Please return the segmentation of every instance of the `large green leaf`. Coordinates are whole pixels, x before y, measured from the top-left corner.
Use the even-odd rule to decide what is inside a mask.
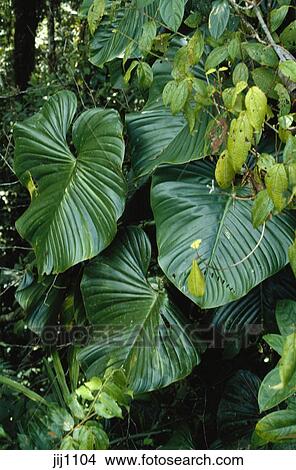
[[[165,291],[147,279],[147,271],[149,266],[151,251],[149,240],[141,229],[131,227],[117,238],[109,250],[100,255],[86,267],[81,286],[87,314],[94,327],[94,338],[91,344],[80,352],[79,356],[87,371],[88,376],[101,376],[107,367],[124,368],[131,388],[138,393],[163,387],[186,376],[199,361],[198,355],[179,318],[179,312],[169,299]]]
[[[151,200],[156,223],[160,266],[171,281],[187,296],[203,308],[220,306],[241,297],[266,278],[277,272],[288,263],[287,249],[293,239],[296,225],[296,217],[290,213],[285,213],[275,217],[267,223],[265,228],[254,229],[251,220],[252,201],[242,198],[250,194],[248,187],[226,191],[214,186],[214,166],[208,162],[195,162],[182,166],[173,166],[159,169],[153,179]],[[199,266],[204,273],[206,281],[205,297],[194,297],[189,293],[187,282],[193,260],[197,254],[190,246],[197,238],[202,240],[198,253]],[[240,198],[235,200],[235,194]]]
[[[130,113],[127,117],[127,124],[132,153],[132,165],[135,176],[142,176],[153,172],[159,165],[164,163],[181,164],[192,160],[201,159],[204,155],[204,141],[207,125],[209,121],[209,116],[205,111],[201,111],[197,117],[195,127],[191,134],[187,122],[181,113],[173,117],[170,109],[163,107],[161,93],[164,84],[171,79],[170,75],[171,67],[168,62],[160,63],[158,60],[154,65],[153,69],[154,73],[154,85],[147,103],[141,112]],[[156,90],[157,98],[154,99]]]
[[[258,420],[260,415],[257,400],[257,395],[260,384],[260,379],[254,374],[247,370],[239,370],[227,383],[219,405],[217,417],[217,423],[218,433],[221,439],[225,442],[232,442],[242,438],[248,442]]]
[[[122,127],[119,116],[114,110],[94,109],[85,112],[75,121],[72,131],[72,138],[77,154],[77,158],[71,153],[67,141],[67,132],[72,121],[77,106],[75,94],[64,91],[56,94],[45,104],[41,112],[22,123],[16,125],[14,135],[16,143],[15,156],[15,170],[22,183],[28,187],[32,197],[31,205],[16,223],[17,228],[22,237],[29,241],[35,250],[39,274],[59,273],[82,261],[93,257],[110,244],[117,231],[117,220],[123,213],[126,185],[121,169],[124,152],[124,145],[122,135]]]

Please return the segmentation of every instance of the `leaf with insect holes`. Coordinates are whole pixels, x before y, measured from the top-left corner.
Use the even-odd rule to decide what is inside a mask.
[[[283,162],[286,164],[296,164],[296,136],[289,134],[286,143],[283,153]]]
[[[203,35],[198,29],[193,35],[188,42],[187,48],[189,63],[190,61],[190,65],[194,65],[198,63],[203,53],[204,49],[204,40]]]
[[[265,182],[268,193],[271,198],[273,202],[275,207],[279,212],[283,210],[287,204],[287,198],[286,193],[288,189],[288,178],[284,164],[278,163],[269,169],[265,177]]]
[[[294,20],[288,25],[280,35],[280,42],[284,47],[290,51],[295,50],[296,48],[296,20]]]
[[[215,173],[215,177],[219,186],[224,189],[228,188],[231,184],[235,176],[235,172],[233,168],[232,162],[229,156],[229,154],[227,150],[225,150],[221,155],[218,160],[216,166]]]
[[[231,60],[233,61],[237,58],[241,58],[241,42],[238,34],[229,42],[228,47],[228,52]]]
[[[279,86],[279,78],[277,74],[275,74],[273,69],[266,67],[259,67],[254,69],[251,73],[253,79],[256,86],[262,90],[265,94],[267,96],[273,99],[278,99],[277,93],[275,89],[278,84]]]
[[[277,55],[271,46],[266,46],[262,44],[254,42],[249,42],[244,44],[244,49],[250,57],[252,59],[262,65],[267,66],[274,68],[277,67],[279,61]]]
[[[267,99],[265,95],[260,88],[255,86],[251,87],[246,96],[245,101],[246,108],[249,121],[256,131],[260,131],[264,122],[267,111]]]
[[[238,119],[233,119],[231,123],[227,145],[228,150],[230,159],[232,163],[234,170],[236,173],[240,171],[242,166],[245,162],[249,152],[251,148],[253,136],[253,129],[249,120],[248,113],[244,111],[239,114]]]
[[[288,60],[281,62],[279,66],[279,69],[282,73],[284,75],[292,81],[296,83],[296,61],[294,60]]]
[[[275,86],[274,90],[277,96],[275,97],[278,99],[279,103],[279,117],[287,115],[290,111],[291,107],[291,101],[290,96],[288,91],[284,86],[283,84],[279,83]]]

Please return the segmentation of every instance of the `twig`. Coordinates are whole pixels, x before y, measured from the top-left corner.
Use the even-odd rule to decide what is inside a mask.
[[[294,56],[291,53],[281,46],[276,44],[264,20],[262,16],[260,8],[255,4],[254,5],[254,10],[258,20],[268,40],[268,41],[273,48],[277,54],[280,60],[280,61],[291,60],[295,60]]]

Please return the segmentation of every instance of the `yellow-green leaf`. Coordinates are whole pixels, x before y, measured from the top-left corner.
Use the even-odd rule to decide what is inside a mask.
[[[232,163],[229,157],[227,150],[225,150],[218,159],[215,171],[215,177],[219,186],[224,189],[228,188],[231,184],[235,176],[235,172],[233,168]]]
[[[204,39],[202,34],[198,29],[190,39],[188,43],[187,48],[190,65],[194,65],[198,63],[203,53],[204,49]]]
[[[279,70],[287,77],[292,81],[296,83],[296,61],[294,60],[287,60],[282,62],[281,62],[279,66]]]
[[[176,81],[174,80],[170,81],[165,85],[162,95],[164,105],[167,106],[170,104],[174,96],[176,89],[178,85]]]
[[[283,164],[279,163],[270,168],[267,173],[265,177],[265,182],[268,193],[272,200],[276,209],[281,212],[285,207],[287,203],[287,197],[286,193],[288,189],[288,179],[285,167]]]
[[[288,384],[296,369],[296,333],[295,331],[285,338],[282,355],[279,365],[279,370],[282,386],[284,387]]]
[[[289,247],[288,251],[289,261],[292,269],[295,276],[296,278],[296,237],[295,240],[293,244]]]
[[[229,135],[228,140],[227,147],[232,165],[235,172],[239,172],[242,166],[245,162],[252,145],[253,131],[249,118],[246,112],[244,111],[240,113],[237,119],[232,120],[230,127]]]
[[[271,10],[270,17],[270,22],[271,32],[273,32],[277,30],[284,20],[288,12],[289,6],[290,5],[283,5],[279,8]]]
[[[153,71],[151,67],[148,63],[144,62],[139,62],[137,69],[137,75],[138,81],[140,88],[141,88],[145,89],[150,87],[153,81]]]
[[[286,163],[296,163],[296,136],[289,135],[287,142],[284,149],[283,156],[283,162]]]
[[[94,34],[99,25],[104,14],[105,8],[105,0],[94,0],[94,2],[93,3],[89,9],[87,18],[90,31],[92,35]]]
[[[192,266],[187,282],[188,289],[190,293],[191,294],[196,297],[203,297],[205,293],[205,279],[203,274],[197,262],[198,261],[194,259],[192,262]]]
[[[246,96],[245,103],[249,120],[252,125],[255,129],[255,130],[260,131],[264,122],[267,111],[267,99],[264,93],[258,87],[254,86],[255,87],[251,87]]]
[[[296,162],[291,162],[293,163],[289,163],[286,168],[287,170],[289,184],[289,188],[293,193],[295,192],[296,184]]]
[[[131,78],[131,74],[134,69],[138,66],[139,62],[135,60],[130,64],[130,65],[125,73],[124,78],[124,82],[128,84]]]
[[[157,33],[157,29],[156,24],[154,20],[153,20],[146,22],[143,26],[142,35],[139,40],[139,48],[141,52],[145,55],[149,53],[152,47],[154,39],[155,39]]]

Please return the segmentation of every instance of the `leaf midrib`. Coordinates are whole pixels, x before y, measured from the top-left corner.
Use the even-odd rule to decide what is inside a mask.
[[[162,301],[160,302],[160,306],[162,305],[165,299],[165,295],[161,292],[153,291],[152,294],[154,294],[154,298],[146,316],[145,317],[140,327],[139,333],[135,336],[135,338],[130,347],[127,355],[125,361],[126,362],[128,361],[131,354],[137,341],[145,327],[146,324],[152,314],[154,309],[158,302],[160,297],[162,297]],[[152,292],[152,287],[151,290]]]

